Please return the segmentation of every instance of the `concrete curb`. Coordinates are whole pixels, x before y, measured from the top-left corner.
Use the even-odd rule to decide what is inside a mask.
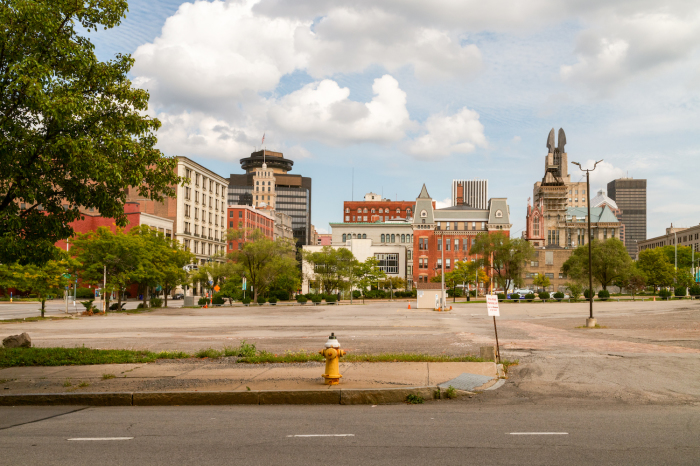
[[[345,405],[368,404],[391,404],[404,402],[409,394],[427,399],[440,399],[440,390],[435,386],[424,386],[422,387],[374,389],[345,389],[270,391],[210,392],[128,392],[106,393],[68,393],[0,395],[0,406],[57,405],[110,406],[168,406],[191,405],[255,405],[286,404],[326,405],[339,404]]]

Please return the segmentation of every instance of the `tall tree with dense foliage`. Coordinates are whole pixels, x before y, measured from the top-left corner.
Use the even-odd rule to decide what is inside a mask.
[[[533,285],[534,285],[545,290],[551,285],[550,279],[544,274],[540,273],[535,277],[533,279]]]
[[[235,263],[239,275],[246,278],[248,286],[253,288],[253,299],[257,300],[258,295],[264,293],[277,278],[283,274],[291,274],[298,273],[298,263],[296,259],[296,250],[292,242],[283,238],[279,238],[273,241],[266,237],[258,230],[239,229],[241,230],[229,230],[227,234],[227,241],[235,241],[246,238],[241,248],[227,254],[227,258]]]
[[[448,274],[452,276],[455,282],[462,285],[463,290],[467,293],[467,300],[469,300],[468,291],[468,285],[477,283],[477,275],[479,267],[477,261],[456,261],[454,265],[453,271]]]
[[[312,252],[304,251],[304,258],[312,267],[309,278],[319,281],[323,289],[324,293],[331,293],[337,290],[345,289],[348,285],[347,280],[354,271],[356,264],[356,259],[350,250],[345,248],[334,248],[330,246],[325,246],[319,251]]]
[[[74,235],[70,222],[80,218],[80,208],[94,208],[121,226],[128,222],[123,210],[128,187],[136,187],[142,196],[157,200],[174,193],[172,185],[180,181],[174,172],[176,161],[157,150],[155,133],[161,123],[146,114],[149,96],[145,90],[132,87],[127,75],[135,61],[128,55],[118,55],[106,63],[97,60],[93,44],[79,33],[80,26],[89,31],[118,26],[127,9],[127,0],[4,0],[0,7],[0,168],[0,263],[42,263],[52,259],[54,243]]]
[[[379,263],[376,257],[370,256],[362,262],[358,262],[355,266],[354,275],[357,279],[357,286],[362,291],[363,303],[364,303],[365,294],[368,289],[371,289],[372,284],[377,284],[386,277],[386,273],[379,267]]]
[[[640,251],[637,263],[638,267],[645,275],[647,279],[647,284],[653,286],[655,290],[660,287],[673,286],[675,275],[673,265],[668,260],[667,256],[658,248],[653,249],[648,249]]]
[[[522,286],[523,276],[526,265],[535,255],[534,247],[529,242],[519,238],[513,239],[501,232],[478,234],[470,250],[470,254],[480,255],[480,265],[493,271],[494,279],[506,290],[513,286]]]
[[[592,277],[600,284],[604,290],[625,275],[632,266],[632,262],[622,242],[616,238],[610,238],[604,241],[594,240],[591,245],[592,251]],[[573,281],[583,282],[588,278],[588,245],[583,245],[576,248],[572,254],[562,266],[562,271],[568,275]]]
[[[692,267],[693,252],[691,247],[679,245],[677,247],[677,257],[676,254],[676,245],[666,245],[659,248],[658,249],[662,251],[669,263],[675,266],[677,261],[677,267],[685,269]]]

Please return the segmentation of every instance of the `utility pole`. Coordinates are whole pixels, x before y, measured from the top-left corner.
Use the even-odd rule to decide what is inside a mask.
[[[106,264],[104,267],[103,286],[102,301],[103,309],[103,313],[107,314],[106,313],[106,303],[105,299],[106,287]]]
[[[446,297],[445,294],[445,260],[444,253],[445,247],[444,240],[444,236],[441,232],[441,263],[442,268],[441,275],[441,311],[445,310]]]
[[[589,176],[591,171],[595,170],[597,164],[603,161],[602,159],[594,163],[593,169],[583,169],[579,163],[573,161],[572,163],[578,166],[580,170],[586,172],[587,188],[587,194],[586,192],[588,216],[587,220],[588,250],[589,261],[588,265],[589,271],[589,317],[586,321],[586,327],[593,328],[596,324],[596,320],[593,316],[593,303],[594,297],[592,285],[592,252],[591,229],[591,219],[590,196],[590,183]]]

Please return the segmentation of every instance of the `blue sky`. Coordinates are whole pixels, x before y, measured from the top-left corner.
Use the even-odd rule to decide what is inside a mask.
[[[168,155],[186,155],[224,176],[241,171],[238,160],[251,152],[265,132],[267,149],[282,151],[295,162],[293,173],[313,177],[313,222],[322,232],[330,222],[342,220],[342,202],[351,198],[353,168],[355,200],[371,190],[392,198],[415,199],[424,183],[435,200],[448,199],[452,178],[488,178],[490,197],[508,197],[515,236],[524,226],[525,206],[534,182],[542,178],[546,138],[551,127],[566,129],[569,160],[584,162],[605,159],[591,178],[593,192],[615,178],[627,175],[648,180],[648,238],[662,233],[668,225],[691,226],[700,221],[696,178],[700,119],[700,6],[680,1],[659,2],[622,0],[579,2],[544,0],[523,3],[511,0],[489,2],[441,0],[430,2],[388,0],[379,3],[360,0],[321,2],[314,0],[181,3],[167,0],[131,0],[127,17],[118,28],[91,34],[99,58],[107,60],[116,53],[131,53],[137,61],[131,74],[134,83],[151,91],[151,113],[163,122],[158,145]],[[573,180],[583,179],[570,167]]]

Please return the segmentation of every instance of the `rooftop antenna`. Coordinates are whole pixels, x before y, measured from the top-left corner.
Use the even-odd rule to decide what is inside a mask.
[[[351,192],[351,201],[354,201],[354,167],[352,167],[352,175]]]

